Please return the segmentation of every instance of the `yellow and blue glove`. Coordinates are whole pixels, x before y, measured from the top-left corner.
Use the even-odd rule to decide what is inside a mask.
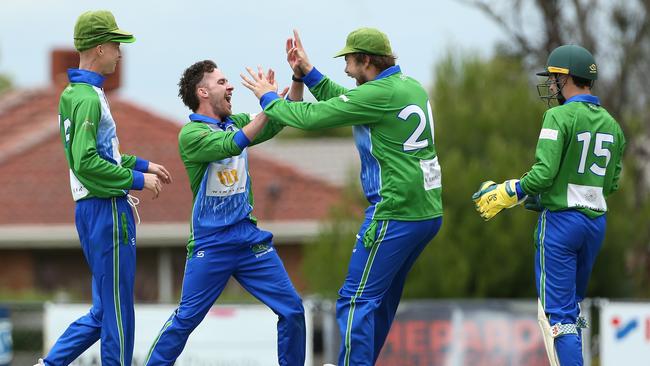
[[[527,196],[522,194],[518,195],[516,186],[519,180],[513,179],[499,184],[492,181],[483,182],[477,192],[473,194],[472,198],[475,203],[476,209],[484,220],[487,221],[494,217],[503,209],[513,207],[524,202]]]

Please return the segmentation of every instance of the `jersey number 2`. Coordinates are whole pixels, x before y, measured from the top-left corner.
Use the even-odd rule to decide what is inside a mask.
[[[68,147],[70,138],[70,131],[71,121],[68,119],[66,119],[62,122],[65,136],[65,142],[66,148]],[[61,125],[61,115],[59,115],[59,122]]]
[[[605,176],[607,166],[611,158],[611,153],[607,147],[603,146],[605,143],[612,144],[614,141],[614,135],[603,133],[595,133],[594,155],[598,157],[605,157],[605,166],[601,167],[595,162],[590,166],[589,170],[593,173],[599,176]],[[578,169],[578,173],[582,174],[585,172],[587,156],[589,152],[589,149],[592,136],[590,132],[582,132],[577,135],[578,142],[582,143],[582,150]]]
[[[414,131],[404,143],[403,148],[404,151],[412,151],[421,149],[429,146],[429,140],[426,138],[419,140],[423,134],[426,127],[427,121],[430,127],[431,135],[431,143],[434,144],[434,124],[431,107],[429,101],[427,101],[427,116],[419,106],[414,104],[406,106],[405,108],[401,110],[397,117],[403,120],[407,120],[411,115],[415,114],[419,119],[418,125]]]

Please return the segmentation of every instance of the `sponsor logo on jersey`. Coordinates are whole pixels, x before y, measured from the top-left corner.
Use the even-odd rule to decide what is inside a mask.
[[[260,244],[255,244],[251,246],[251,249],[255,256],[258,258],[274,250],[273,248],[270,244],[266,243],[258,243]]]
[[[196,257],[199,258],[203,258],[205,255],[204,251],[199,251],[196,253]]]

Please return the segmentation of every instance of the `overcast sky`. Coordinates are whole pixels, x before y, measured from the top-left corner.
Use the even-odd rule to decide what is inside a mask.
[[[326,74],[345,86],[354,87],[354,82],[343,73],[344,63],[343,59],[333,59],[332,55],[344,46],[347,34],[358,27],[367,26],[379,28],[388,35],[403,71],[428,86],[432,84],[434,64],[451,49],[472,50],[484,55],[490,55],[496,42],[504,39],[503,33],[481,13],[455,0],[402,0],[398,1],[360,0],[297,1],[293,0],[259,1],[247,0],[224,1],[168,0],[151,1],[145,0],[78,1],[61,0],[0,0],[0,72],[8,75],[19,88],[46,86],[49,82],[49,52],[56,47],[73,47],[73,29],[77,16],[86,10],[107,9],[113,12],[120,27],[133,33],[137,39],[136,43],[123,45],[124,68],[121,95],[149,109],[183,121],[189,112],[177,97],[177,82],[183,70],[193,62],[204,59],[213,59],[235,86],[233,102],[235,112],[255,112],[260,109],[254,96],[239,83],[239,74],[245,67],[259,64],[276,69],[280,86],[289,85],[290,71],[285,60],[284,43],[293,28],[299,29],[304,45],[313,64]]]

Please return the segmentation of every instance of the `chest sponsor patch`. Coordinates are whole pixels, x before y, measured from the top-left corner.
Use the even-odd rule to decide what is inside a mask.
[[[206,191],[206,196],[214,196],[221,197],[235,195],[246,191],[247,180],[246,159],[242,155],[234,157],[217,162],[210,163],[207,173],[208,177]]]

